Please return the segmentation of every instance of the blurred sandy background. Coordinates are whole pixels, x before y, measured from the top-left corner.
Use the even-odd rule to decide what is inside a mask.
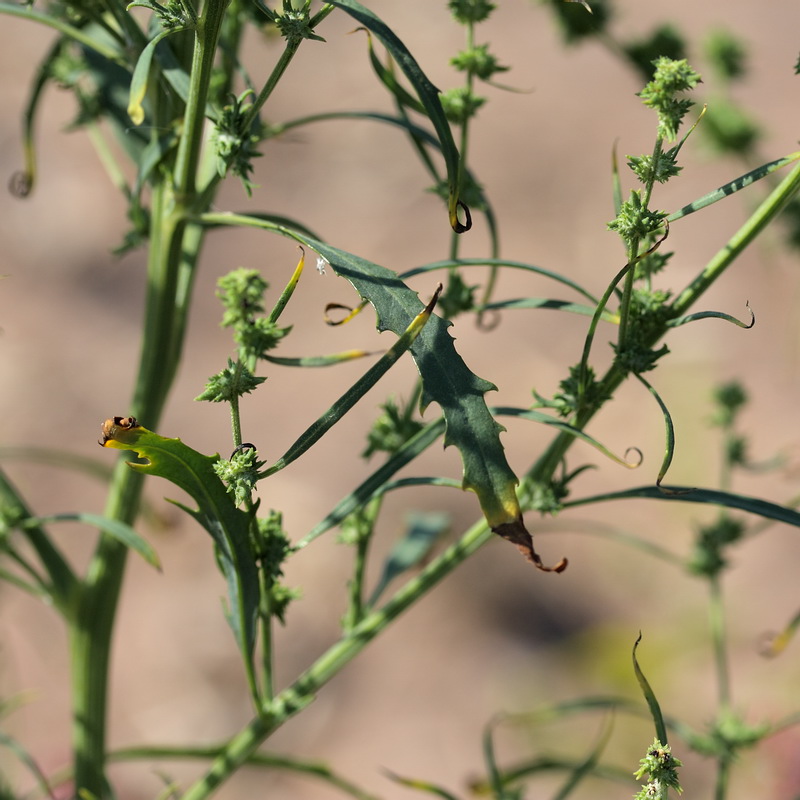
[[[639,697],[629,652],[639,630],[645,634],[640,657],[666,712],[701,728],[715,708],[703,585],[633,551],[569,530],[592,511],[563,515],[559,534],[537,538],[546,562],[568,555],[571,567],[561,577],[537,573],[506,543],[493,541],[335,679],[308,710],[275,735],[267,749],[325,761],[384,799],[415,796],[386,779],[382,767],[463,792],[466,779],[482,773],[481,733],[490,716],[599,692]],[[0,445],[50,443],[96,458],[100,422],[126,412],[135,372],[145,268],[143,252],[111,257],[125,230],[124,203],[109,184],[86,136],[63,132],[74,111],[70,96],[51,90],[39,124],[40,185],[26,202],[0,194]],[[596,42],[566,51],[549,12],[525,0],[506,0],[477,34],[512,70],[499,79],[528,93],[482,89],[490,102],[473,128],[472,166],[484,184],[500,221],[503,255],[564,272],[599,294],[622,264],[619,242],[604,227],[612,215],[609,156],[616,140],[621,154],[651,152],[654,117],[637,100],[638,80]],[[219,609],[223,587],[205,534],[161,498],[174,492],[154,479],[146,493],[170,527],[145,531],[163,559],[162,575],[132,557],[121,607],[113,668],[111,744],[218,742],[251,716],[233,641]],[[759,320],[750,332],[712,320],[676,330],[655,383],[674,414],[679,445],[669,482],[714,486],[718,471],[718,439],[706,426],[712,386],[738,375],[753,399],[742,419],[757,458],[797,446],[797,259],[782,254],[773,235],[751,248],[701,304],[743,317],[748,299]],[[375,124],[330,122],[273,141],[258,163],[253,207],[300,218],[333,244],[398,270],[444,258],[450,241],[447,219],[400,134]],[[751,75],[735,94],[766,127],[764,161],[798,148],[797,1],[650,2],[619,0],[615,32],[643,36],[665,18],[694,33],[719,25],[743,38],[751,52]],[[798,609],[798,532],[777,527],[738,548],[726,586],[732,624],[734,701],[750,722],[778,717],[797,708],[797,644],[775,662],[757,655],[762,632],[785,624]],[[213,292],[217,276],[238,265],[261,269],[278,292],[298,258],[293,244],[256,232],[211,234],[199,277],[184,364],[159,430],[206,452],[230,450],[227,410],[191,401],[233,350]],[[49,771],[68,760],[67,660],[63,628],[52,613],[5,586],[0,589],[0,698],[31,691],[31,702],[3,722]],[[548,396],[580,356],[586,320],[544,312],[508,312],[492,337],[461,320],[454,329],[459,351],[475,372],[500,386],[493,403],[528,405],[531,387]],[[261,487],[262,505],[283,509],[288,532],[298,539],[372,468],[357,456],[383,391],[406,392],[413,374],[411,362],[402,365],[309,455]],[[320,32],[328,42],[305,44],[268,110],[275,121],[323,110],[390,108],[367,66],[365,42],[345,15],[333,15]],[[289,563],[287,580],[305,591],[278,637],[278,684],[283,685],[320,654],[336,635],[352,553],[330,534]],[[357,364],[326,371],[265,370],[270,380],[243,408],[245,437],[274,459],[366,366]],[[641,447],[646,464],[633,474],[603,461],[574,487],[577,495],[654,481],[663,451],[663,424],[656,404],[631,384],[590,429],[616,451]],[[385,346],[370,314],[332,331],[321,320],[325,302],[353,302],[351,287],[331,274],[319,278],[311,265],[285,318],[297,326],[278,354],[300,355]],[[0,176],[20,169],[19,121],[35,64],[53,39],[48,31],[0,16]],[[396,30],[440,89],[458,83],[446,62],[463,44],[443,2],[374,0],[368,4]],[[674,226],[669,243],[677,252],[664,282],[680,290],[744,220],[754,194],[727,200]],[[800,790],[796,761],[800,734],[789,731],[738,765],[731,797],[793,798]],[[103,488],[59,470],[16,461],[4,464],[38,513],[103,510]],[[633,503],[598,509],[597,516],[685,553],[698,520],[710,520],[713,511],[675,504]],[[589,752],[602,727],[600,716],[501,737],[500,758]],[[718,161],[694,137],[683,151],[684,177],[657,191],[656,204],[671,211],[747,170],[743,165]],[[411,508],[446,508],[459,530],[479,513],[474,496],[442,491],[392,497],[374,547],[387,552]],[[244,771],[219,792],[219,798],[334,798],[342,795],[318,783],[275,772]],[[162,785],[159,770],[186,785],[203,765],[154,762],[111,769],[123,800],[157,797]],[[618,717],[608,759],[633,771],[652,736],[652,726]],[[504,439],[513,467],[524,470],[549,438],[540,428],[510,423]],[[497,297],[569,296],[541,279],[512,273],[502,277]],[[735,488],[782,502],[796,493],[796,475],[770,475]],[[675,741],[688,797],[708,797],[709,773]],[[58,539],[80,564],[91,550],[92,531],[64,525]],[[414,473],[459,475],[458,454],[435,449]],[[463,241],[463,256],[486,255],[487,233],[480,219]],[[253,40],[250,71],[265,75],[278,51]],[[636,788],[589,782],[580,797],[629,797]],[[219,208],[242,209],[248,204],[238,182],[230,181]],[[21,789],[30,784],[17,765],[0,752],[0,766]],[[570,464],[599,461],[594,451],[575,446]],[[424,277],[413,286],[429,297],[436,279]],[[533,785],[528,797],[549,797],[547,781]],[[716,87],[707,81],[697,98],[712,97]],[[705,65],[695,48],[693,63],[703,73]],[[597,338],[598,359],[608,337]]]

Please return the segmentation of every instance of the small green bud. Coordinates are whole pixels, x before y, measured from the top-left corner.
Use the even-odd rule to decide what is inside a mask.
[[[654,63],[656,69],[652,80],[639,94],[645,106],[654,109],[658,115],[658,134],[668,140],[675,140],[682,119],[694,103],[687,98],[675,98],[677,93],[693,89],[701,80],[700,75],[694,71],[685,59],[675,60],[660,56]]]
[[[267,379],[263,377],[256,377],[240,362],[235,362],[229,358],[227,367],[209,379],[203,392],[194,399],[198,401],[219,402],[230,402],[243,395],[250,392]]]
[[[489,80],[497,72],[508,71],[508,67],[499,65],[495,56],[488,52],[488,44],[474,46],[460,52],[449,61],[457,69],[472,75],[482,80]]]
[[[251,446],[243,446],[235,451],[229,460],[221,459],[213,465],[214,472],[226,483],[228,493],[233,494],[235,503],[238,507],[251,497],[258,479],[258,469],[265,463],[257,460],[257,451]]]
[[[644,185],[654,181],[664,183],[679,174],[682,168],[676,164],[679,147],[677,146],[665,151],[659,152],[658,157],[655,161],[652,155],[628,156],[628,165]]]
[[[440,94],[440,99],[447,119],[454,124],[462,124],[475,115],[480,107],[486,102],[485,98],[477,96],[466,87],[457,87]]]
[[[391,398],[382,405],[383,412],[373,425],[367,435],[367,447],[361,457],[368,458],[376,452],[394,453],[423,427],[422,423],[401,413],[395,401]]]
[[[485,21],[497,5],[489,0],[449,0],[448,6],[453,16],[459,23],[464,24],[476,23]]]
[[[217,282],[217,296],[220,300],[225,310],[221,325],[226,328],[242,323],[248,323],[256,315],[264,312],[263,298],[268,285],[257,270],[238,268],[223,276]]]
[[[637,240],[641,241],[647,237],[656,233],[663,225],[664,220],[667,216],[666,212],[655,211],[645,208],[642,204],[642,196],[640,190],[632,190],[629,199],[622,204],[617,218],[609,222],[607,226],[610,230],[615,231],[627,242]]]
[[[679,794],[683,791],[678,778],[677,768],[682,766],[682,762],[673,756],[669,744],[663,744],[656,739],[648,750],[646,756],[641,760],[639,769],[634,773],[634,777],[638,780],[642,779],[646,773],[649,777],[649,781],[635,797],[636,800],[647,800],[647,798],[660,798],[665,797],[667,788],[674,788]]]

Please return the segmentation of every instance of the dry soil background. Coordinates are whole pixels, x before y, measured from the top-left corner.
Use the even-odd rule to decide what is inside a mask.
[[[572,565],[561,577],[537,574],[506,544],[494,541],[327,686],[313,706],[277,734],[269,750],[326,761],[385,799],[415,796],[386,779],[380,768],[441,783],[457,792],[482,769],[481,732],[493,713],[526,709],[592,692],[638,695],[628,653],[639,630],[646,636],[640,655],[666,710],[702,727],[714,708],[703,587],[639,555],[572,531],[588,511],[564,518],[559,536],[540,536],[537,545],[547,561],[568,555]],[[52,89],[39,125],[39,185],[28,201],[0,198],[0,445],[20,447],[47,442],[93,457],[101,420],[125,412],[135,371],[144,280],[144,255],[110,256],[125,229],[124,209],[84,135],[64,132],[73,112],[70,98]],[[604,224],[612,215],[609,159],[615,141],[621,153],[647,153],[652,147],[653,118],[636,99],[637,79],[597,42],[564,50],[549,12],[526,0],[505,0],[479,35],[513,69],[501,78],[525,93],[486,88],[489,104],[474,126],[472,164],[495,205],[505,256],[565,272],[598,294],[621,265],[621,249]],[[113,664],[111,744],[215,742],[238,729],[250,714],[232,641],[220,611],[221,584],[204,533],[160,499],[170,488],[152,481],[146,494],[169,526],[146,530],[165,564],[160,574],[132,559],[124,590]],[[753,455],[766,456],[797,443],[797,259],[782,255],[769,238],[746,253],[702,305],[742,316],[748,299],[759,320],[749,333],[713,320],[677,330],[657,384],[675,416],[679,448],[670,478],[676,483],[714,485],[717,438],[706,430],[710,389],[718,381],[740,375],[754,398],[743,425],[758,438]],[[255,207],[297,217],[338,246],[398,270],[446,257],[450,232],[444,212],[398,134],[374,124],[331,122],[275,140],[257,165]],[[797,0],[660,3],[620,0],[615,30],[621,35],[643,35],[665,18],[696,34],[717,25],[740,35],[751,49],[751,76],[735,93],[765,125],[764,161],[797,148]],[[735,702],[751,722],[797,708],[797,649],[769,663],[756,653],[760,634],[787,621],[797,608],[797,532],[778,529],[738,549],[729,582]],[[279,288],[298,257],[292,244],[251,232],[213,234],[204,255],[183,367],[159,430],[209,453],[230,448],[227,413],[220,407],[191,402],[232,351],[213,292],[217,275],[239,265],[260,269]],[[0,698],[32,691],[31,701],[6,721],[48,771],[68,759],[68,667],[63,630],[50,612],[3,586],[0,619]],[[460,320],[453,333],[470,368],[498,385],[497,403],[528,405],[531,387],[549,395],[580,353],[586,321],[544,312],[508,312],[491,338]],[[321,31],[328,42],[305,45],[268,111],[274,121],[334,109],[389,109],[367,66],[365,44],[348,17],[333,15]],[[306,459],[277,476],[263,496],[263,504],[283,509],[289,534],[298,538],[371,469],[357,455],[381,395],[378,389]],[[279,636],[278,683],[287,682],[325,648],[335,635],[351,554],[330,535],[289,564],[288,581],[305,589]],[[245,436],[274,458],[365,368],[357,365],[302,375],[271,369],[267,386],[244,407]],[[632,474],[606,463],[582,481],[581,493],[652,482],[662,454],[663,425],[657,407],[640,388],[628,387],[591,428],[618,452],[634,444],[645,452],[645,467]],[[280,354],[295,355],[387,346],[367,316],[333,332],[321,321],[324,303],[353,301],[348,284],[310,269],[286,318],[297,326]],[[52,40],[49,31],[0,15],[0,176],[20,168],[19,120],[35,65]],[[443,2],[375,0],[367,4],[391,25],[442,89],[457,81],[446,62],[462,43]],[[673,226],[670,286],[683,287],[745,218],[748,201],[736,197]],[[4,464],[39,513],[103,509],[103,488],[61,471],[16,460]],[[732,797],[788,798],[800,792],[797,733],[788,733],[742,762]],[[695,509],[634,503],[600,510],[601,517],[685,553],[695,520],[710,516]],[[659,207],[676,208],[747,170],[712,158],[696,138],[685,149],[685,176],[656,195]],[[546,726],[503,742],[502,758],[555,752],[587,753],[601,727],[599,716],[579,728]],[[219,798],[329,798],[335,790],[276,772],[246,772],[219,791]],[[388,551],[410,507],[445,507],[462,527],[479,512],[472,495],[426,493],[392,498],[376,548]],[[187,784],[199,764],[113,767],[122,800],[156,797],[164,774]],[[512,465],[522,470],[548,439],[544,431],[511,424],[504,438]],[[616,762],[633,769],[652,734],[647,725],[617,720]],[[514,273],[501,279],[499,297],[552,293],[550,285]],[[796,480],[785,475],[738,486],[779,501],[794,495]],[[90,553],[91,531],[66,527],[58,534],[79,564]],[[254,39],[249,51],[252,74],[266,74],[277,50]],[[687,796],[710,796],[698,759],[687,756]],[[420,472],[459,475],[456,453],[433,453]],[[487,233],[480,221],[465,238],[463,256],[486,254]],[[636,789],[593,783],[587,797],[627,797]],[[413,368],[405,364],[386,380],[390,391],[406,392]],[[242,208],[247,198],[233,181],[220,200],[220,208]],[[1,753],[0,766],[25,788],[23,772]],[[433,290],[432,278],[413,283],[425,298]],[[574,464],[596,457],[575,447]],[[706,82],[699,94],[713,100],[714,84]]]

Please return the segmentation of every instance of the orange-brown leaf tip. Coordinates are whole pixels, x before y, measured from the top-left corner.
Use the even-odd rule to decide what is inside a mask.
[[[114,441],[125,441],[125,433],[135,428],[139,427],[138,421],[133,417],[121,417],[117,416],[103,421],[101,428],[103,436],[98,442],[101,446],[109,446],[109,442]]]
[[[443,289],[443,284],[439,283],[431,299],[427,305],[425,309],[425,313],[430,314],[432,313],[434,308]]]
[[[546,566],[534,549],[532,537],[525,527],[523,520],[519,518],[511,522],[502,523],[492,528],[493,532],[510,542],[516,545],[525,558],[541,571],[560,573],[568,567],[568,560],[564,557],[553,567]]]

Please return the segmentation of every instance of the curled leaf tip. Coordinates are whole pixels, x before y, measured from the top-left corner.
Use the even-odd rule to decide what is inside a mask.
[[[626,449],[624,457],[625,458],[624,465],[629,468],[632,469],[638,468],[643,462],[643,452],[637,447],[630,447]],[[629,460],[629,454],[634,453],[638,457],[636,461]]]
[[[450,223],[455,233],[460,234],[469,231],[472,226],[472,222],[471,213],[467,205],[460,200],[457,200],[451,214]],[[464,223],[459,218],[459,210],[462,210],[464,214]]]
[[[559,573],[563,572],[568,567],[568,560],[564,557],[555,565],[551,567],[544,564],[540,557],[533,547],[533,541],[521,518],[519,518],[511,522],[502,523],[491,528],[493,532],[517,546],[524,557],[541,571]]]
[[[21,199],[27,198],[31,194],[34,183],[34,177],[29,171],[21,170],[13,173],[8,184],[9,191],[12,196]]]
[[[336,326],[344,324],[348,322],[360,313],[367,305],[367,301],[363,301],[359,305],[353,308],[345,304],[337,303],[333,302],[326,304],[324,319],[325,323],[330,326]],[[332,318],[329,313],[331,310],[341,310],[346,312],[345,316],[341,319],[337,320]]]
[[[750,305],[749,300],[746,300],[746,308],[749,312],[751,316],[751,320],[749,324],[745,326],[746,330],[751,328],[754,327],[756,319],[753,309]]]
[[[130,432],[137,428],[141,427],[135,417],[131,416],[127,417],[115,416],[104,421],[101,426],[102,434],[102,438],[98,440],[99,446],[110,447],[114,447],[113,442],[130,443],[132,439]]]

